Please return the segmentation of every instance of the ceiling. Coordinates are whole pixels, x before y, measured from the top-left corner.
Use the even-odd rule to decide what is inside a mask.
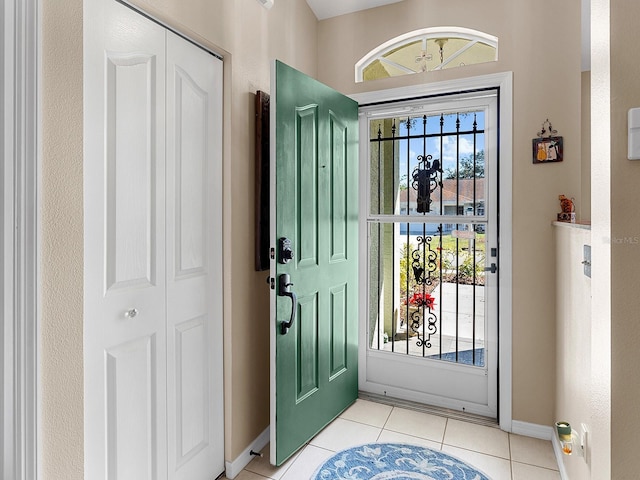
[[[321,20],[345,14],[389,4],[396,3],[403,0],[306,0],[318,19]]]

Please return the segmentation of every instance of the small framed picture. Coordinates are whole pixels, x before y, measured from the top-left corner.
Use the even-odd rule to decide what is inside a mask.
[[[563,161],[563,139],[560,135],[555,137],[536,138],[532,140],[533,152],[533,163],[536,164],[541,163],[558,162]]]

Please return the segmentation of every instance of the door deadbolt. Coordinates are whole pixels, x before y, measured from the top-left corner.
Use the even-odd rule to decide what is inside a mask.
[[[294,257],[294,253],[292,249],[292,244],[291,240],[285,237],[281,237],[278,242],[279,246],[278,251],[279,262],[282,264],[286,264],[290,262]]]

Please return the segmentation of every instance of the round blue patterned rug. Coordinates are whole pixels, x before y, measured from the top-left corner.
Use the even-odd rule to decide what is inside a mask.
[[[488,476],[464,462],[454,457],[441,452],[417,445],[390,443],[373,443],[352,448],[337,453],[326,461],[317,470],[311,480],[491,480]]]

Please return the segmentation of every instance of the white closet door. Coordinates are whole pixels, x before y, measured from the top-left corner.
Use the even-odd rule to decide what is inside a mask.
[[[209,480],[213,472],[221,473],[224,468],[223,435],[222,302],[222,272],[221,268],[222,236],[221,206],[222,202],[222,61],[168,31],[167,38],[167,315],[169,479],[184,480]]]
[[[84,164],[85,280],[84,303],[85,409],[85,478],[117,480],[166,479],[166,411],[165,200],[165,30],[116,2],[88,1],[85,5]]]
[[[84,175],[85,207],[85,332],[85,479],[127,480],[212,479],[223,471],[223,406],[221,258],[221,159],[222,65],[218,59],[115,1],[90,1],[84,1],[85,61],[84,117],[85,151]]]

